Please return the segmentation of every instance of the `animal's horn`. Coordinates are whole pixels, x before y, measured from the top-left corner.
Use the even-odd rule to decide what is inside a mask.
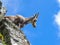
[[[35,14],[35,17],[38,17],[39,16],[39,12]]]
[[[39,12],[35,14],[34,17],[33,24],[32,22],[33,27],[36,27],[36,22],[39,15]]]

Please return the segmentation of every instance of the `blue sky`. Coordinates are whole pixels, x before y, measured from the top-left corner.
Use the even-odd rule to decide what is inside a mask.
[[[16,14],[20,14],[23,15],[24,17],[30,17],[30,16],[33,16],[36,12],[39,12],[40,13],[37,21],[37,25],[36,28],[33,28],[33,26],[31,24],[26,25],[22,30],[25,34],[28,40],[30,41],[31,45],[60,45],[60,21],[59,20],[60,20],[60,16],[59,15],[60,15],[60,6],[59,5],[60,5],[60,0],[7,0],[5,1],[3,0],[3,5],[6,6],[7,9],[8,11],[6,15],[16,15]],[[58,18],[59,17],[59,18]]]

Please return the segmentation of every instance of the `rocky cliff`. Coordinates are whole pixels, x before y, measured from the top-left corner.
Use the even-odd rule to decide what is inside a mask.
[[[30,45],[29,41],[26,39],[26,37],[22,31],[23,30],[21,30],[13,23],[8,19],[2,19],[0,22],[0,45]]]

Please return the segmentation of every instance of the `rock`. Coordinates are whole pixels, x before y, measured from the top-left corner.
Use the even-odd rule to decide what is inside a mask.
[[[0,32],[3,36],[4,39],[1,41],[5,42],[2,44],[9,45],[30,45],[30,44],[26,37],[22,31],[22,30],[19,29],[18,26],[17,26],[8,19],[2,19],[0,22]]]

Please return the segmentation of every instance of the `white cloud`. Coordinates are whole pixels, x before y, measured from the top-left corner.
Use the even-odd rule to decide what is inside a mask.
[[[57,35],[60,40],[60,10],[57,12],[58,13],[54,15],[54,21],[57,26],[58,29],[57,32],[58,30],[57,34]],[[57,0],[57,2],[60,9],[60,1],[60,0]]]
[[[60,11],[54,16],[55,18],[55,22],[60,28]]]
[[[60,2],[60,0],[56,0],[58,1],[59,4]]]
[[[54,21],[58,28],[58,30],[57,35],[59,39],[60,37],[60,10],[58,13],[54,15]]]
[[[57,1],[59,5],[60,8],[60,0],[57,0]]]

